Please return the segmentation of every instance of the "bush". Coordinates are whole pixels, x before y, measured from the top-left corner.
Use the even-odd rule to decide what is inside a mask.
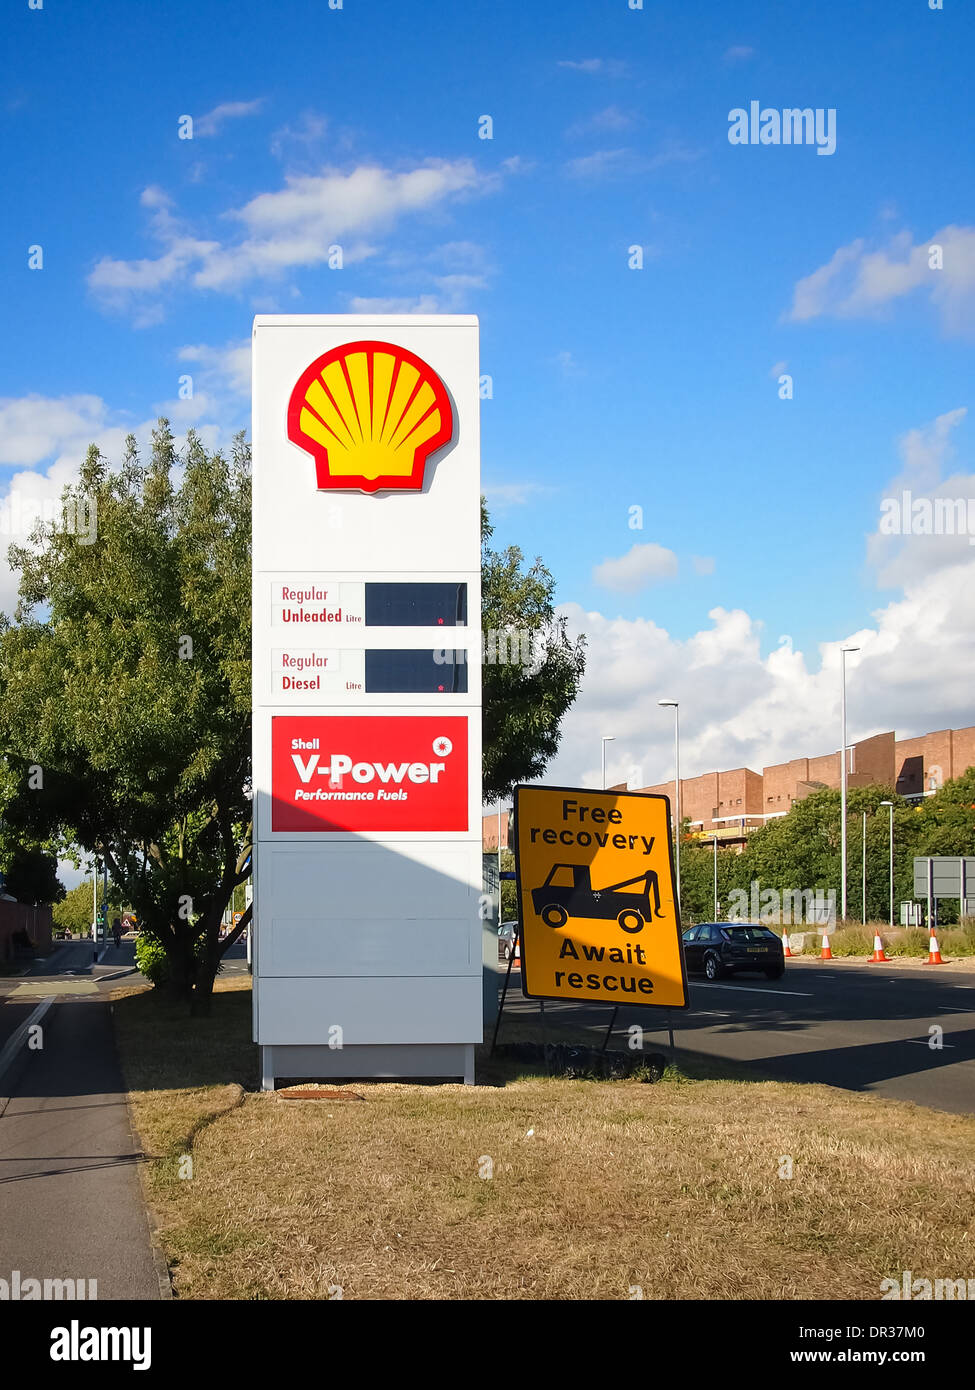
[[[975,954],[975,945],[970,934],[957,926],[938,931],[938,937],[942,954],[949,957],[968,956]]]
[[[873,934],[867,932],[863,927],[848,927],[839,930],[830,936],[830,944],[833,955],[842,957],[853,956],[870,956],[873,952]]]
[[[169,962],[162,943],[146,931],[142,931],[138,937],[135,949],[135,956],[137,967],[146,979],[155,987],[165,983],[169,978],[170,973]],[[198,961],[203,959],[205,954],[205,942],[202,936],[195,942],[194,953]],[[222,969],[218,964],[217,973]]]
[[[169,965],[163,945],[155,938],[142,931],[138,937],[135,949],[135,958],[138,969],[153,986],[157,986],[165,982],[169,975]]]
[[[884,933],[885,950],[888,955],[926,959],[929,951],[929,935],[924,928],[907,928]]]
[[[927,928],[908,928],[896,927],[892,931],[886,923],[868,923],[865,929],[861,924],[835,927],[829,934],[830,945],[833,957],[871,957],[873,950],[874,931],[879,932],[887,956],[926,959],[929,951],[929,934]],[[975,932],[966,927],[939,927],[938,938],[942,953],[954,957],[975,955]],[[821,929],[811,932],[806,930],[802,955],[819,955],[821,947]],[[797,954],[794,939],[791,953]]]

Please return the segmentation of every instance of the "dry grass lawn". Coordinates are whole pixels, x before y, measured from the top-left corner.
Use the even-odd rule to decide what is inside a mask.
[[[476,1087],[356,1083],[357,1100],[290,1101],[256,1091],[256,1049],[249,1045],[249,990],[230,987],[216,995],[212,1020],[197,1022],[146,993],[118,997],[114,1013],[136,1119],[147,1153],[159,1156],[146,1167],[147,1192],[169,1257],[176,1295],[183,1298],[294,1298],[443,1299],[627,1299],[638,1285],[646,1298],[878,1299],[880,1280],[908,1268],[917,1277],[975,1277],[975,1120],[817,1086],[733,1080],[693,1080],[671,1073],[661,1083],[568,1081],[529,1076]],[[192,1178],[179,1178],[179,1159],[192,1155]],[[778,1176],[784,1155],[793,1160],[793,1177]]]

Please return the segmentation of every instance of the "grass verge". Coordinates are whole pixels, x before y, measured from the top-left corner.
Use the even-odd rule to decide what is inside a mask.
[[[881,1279],[910,1268],[918,1278],[975,1276],[975,1120],[818,1086],[692,1077],[671,1068],[660,1083],[565,1081],[494,1066],[478,1087],[355,1083],[364,1104],[346,1099],[291,1101],[257,1092],[257,1051],[250,1045],[250,981],[229,981],[215,994],[212,1018],[196,1021],[147,992],[119,992],[115,1005],[117,1034],[138,1128],[153,1161],[146,1168],[147,1192],[170,1263],[177,1296],[190,1299],[343,1298],[393,1299],[628,1299],[638,1285],[646,1298],[878,1299]]]

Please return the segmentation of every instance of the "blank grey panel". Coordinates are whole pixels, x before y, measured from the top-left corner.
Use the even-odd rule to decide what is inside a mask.
[[[267,864],[269,895],[278,917],[341,918],[465,918],[477,894],[472,885],[479,882],[479,847],[465,844],[433,846],[427,843],[415,847],[427,862],[411,857],[409,844],[396,848],[364,842],[355,846],[343,846],[334,853],[315,853],[267,844],[261,846],[262,872]]]
[[[294,919],[277,916],[262,927],[261,977],[301,974],[319,976],[410,976],[468,974],[480,969],[480,960],[472,962],[472,923],[466,919],[351,919],[347,921]]]
[[[273,913],[258,911],[258,955],[260,976],[365,977],[396,975],[405,977],[465,975],[480,972],[478,896],[470,876],[480,868],[478,845],[403,846],[397,849],[368,842],[334,851],[305,852],[289,847],[262,846],[262,856],[270,860],[268,892],[260,885],[260,901],[273,904]]]
[[[263,1045],[310,1045],[330,1043],[330,1029],[340,1026],[344,1045],[418,1043],[480,1043],[482,1039],[482,985],[479,970],[477,976],[397,979],[262,978],[255,1041]]]

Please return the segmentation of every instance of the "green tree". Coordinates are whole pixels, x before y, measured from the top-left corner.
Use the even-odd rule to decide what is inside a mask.
[[[514,545],[496,552],[488,545],[494,530],[482,499],[482,622],[485,646],[483,670],[483,792],[485,803],[506,797],[516,783],[538,779],[558,748],[562,719],[577,696],[585,664],[584,637],[573,643],[566,633],[566,621],[555,614],[553,576],[538,558],[526,569],[522,552]]]
[[[57,857],[36,846],[19,848],[4,861],[4,891],[19,902],[33,904],[53,904],[64,898],[66,891],[57,876]]]
[[[501,922],[514,920],[518,920],[517,882],[513,879],[501,880]],[[510,849],[503,849],[501,853],[501,868],[503,872],[514,871],[515,865],[514,852]]]
[[[62,523],[37,526],[30,546],[9,548],[11,564],[21,571],[16,621],[0,633],[0,727],[11,790],[4,818],[37,839],[57,833],[108,862],[111,878],[168,955],[174,988],[205,1012],[221,955],[233,938],[219,942],[220,918],[234,890],[250,873],[250,455],[242,436],[236,439],[229,459],[208,450],[191,431],[183,457],[178,459],[168,422],[160,420],[146,465],[130,436],[120,468],[112,472],[94,445],[88,452],[76,487],[65,491],[68,503],[97,517],[97,540]]]
[[[696,922],[714,920],[714,851],[711,843],[689,838],[687,831],[689,822],[685,820],[680,852],[681,882],[680,902],[682,923],[686,925]],[[739,885],[738,862],[740,855],[719,845],[717,857],[719,913],[723,921],[728,912],[728,894]]]
[[[84,882],[67,892],[64,898],[53,907],[52,916],[56,928],[69,931],[74,934],[87,933],[93,922],[93,895],[91,882]]]
[[[63,930],[69,930],[73,933],[87,933],[91,927],[93,918],[93,885],[88,879],[66,893],[61,901],[57,902],[53,908],[53,920],[56,927]],[[121,895],[110,881],[109,887],[108,926],[110,928],[113,917],[122,915],[124,909]],[[99,903],[101,899],[102,883],[99,879],[98,888]]]
[[[810,892],[834,893],[838,914],[842,904],[841,801],[839,790],[822,789],[793,804],[788,814],[771,820],[751,835],[733,870],[736,887],[748,892],[754,881],[760,892],[772,888],[781,894]],[[867,812],[867,920],[886,917],[888,900],[887,809],[879,806],[884,799],[902,805],[892,788],[881,785],[849,789],[848,800],[847,851],[848,918],[858,920],[861,914],[862,813]]]
[[[971,769],[919,803],[908,803],[885,785],[851,788],[848,794],[847,855],[848,918],[859,920],[862,912],[863,856],[863,815],[866,811],[867,921],[886,921],[889,913],[889,811],[882,801],[894,802],[894,897],[896,914],[898,902],[914,898],[913,861],[916,856],[975,854],[975,769]],[[741,856],[719,850],[719,891],[727,906],[727,893],[734,887],[748,892],[755,881],[759,892],[772,888],[782,893],[811,890],[835,893],[838,913],[841,905],[841,799],[839,790],[823,789],[794,804],[788,814],[771,820],[750,836]],[[706,871],[694,858],[703,851],[682,849],[683,904],[697,910],[702,894],[696,878],[704,882]],[[940,921],[957,921],[958,900],[944,900],[939,906]]]
[[[121,464],[114,472],[92,445],[75,488],[66,489],[67,514],[95,516],[98,536],[60,524],[38,524],[28,546],[11,546],[10,562],[21,573],[15,622],[0,622],[0,738],[4,760],[0,785],[5,821],[26,839],[58,838],[106,861],[118,891],[167,954],[171,987],[205,1012],[221,957],[250,921],[251,909],[222,944],[218,932],[226,905],[236,906],[251,869],[250,744],[250,451],[239,435],[228,460],[189,433],[184,456],[178,459],[168,422],[160,419],[146,464],[130,435]],[[584,664],[583,640],[572,644],[554,610],[554,580],[539,560],[526,570],[516,547],[497,554],[488,547],[491,524],[482,508],[484,627],[495,637],[511,637],[521,658],[529,639],[533,660],[511,660],[508,645],[485,664],[484,723],[485,796],[496,799],[517,781],[538,777],[558,746],[560,721],[576,696]]]
[[[913,857],[975,855],[975,768],[969,768],[963,775],[947,782],[937,791],[895,818],[895,841],[899,842],[897,884],[900,897],[913,899]],[[936,907],[939,923],[946,924],[958,921],[960,913],[959,899],[941,899]]]

